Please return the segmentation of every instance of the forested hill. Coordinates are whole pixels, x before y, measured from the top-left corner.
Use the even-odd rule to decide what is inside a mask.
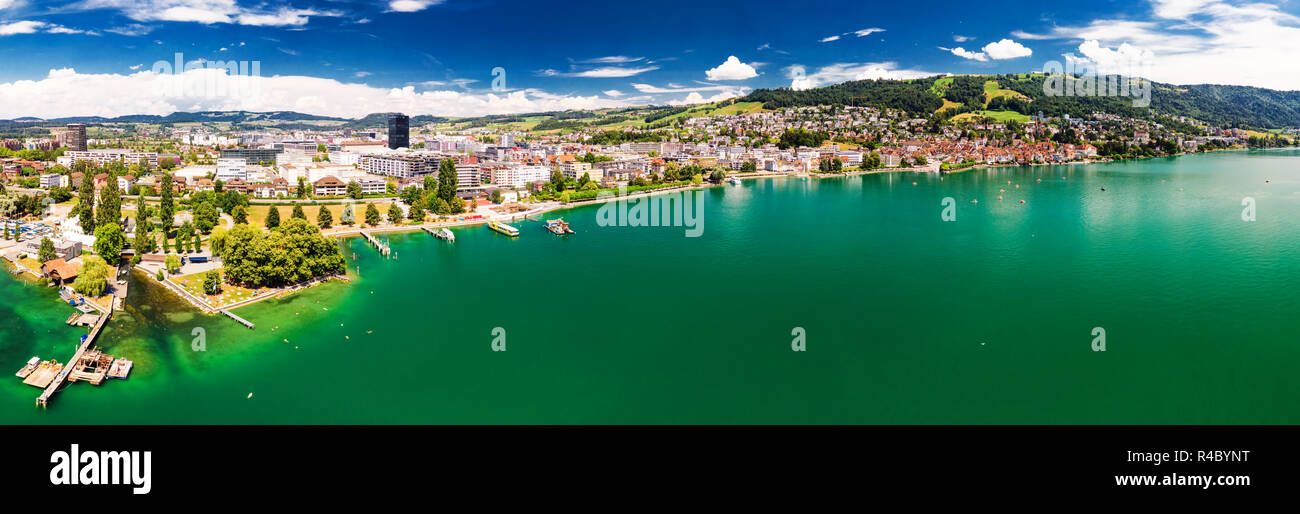
[[[970,75],[903,80],[864,80],[799,91],[786,88],[756,90],[737,102],[762,102],[767,109],[795,106],[820,105],[853,105],[904,110],[918,116],[929,116],[941,110],[941,117],[950,117],[965,112],[1014,111],[1024,114],[1035,114],[1040,111],[1049,116],[1069,115],[1080,116],[1097,111],[1132,117],[1147,118],[1154,115],[1183,116],[1215,124],[1257,128],[1300,127],[1300,91],[1281,91],[1245,86],[1153,84],[1150,109],[1133,107],[1131,97],[1046,96],[1043,91],[1044,74],[1012,74],[1008,75]]]

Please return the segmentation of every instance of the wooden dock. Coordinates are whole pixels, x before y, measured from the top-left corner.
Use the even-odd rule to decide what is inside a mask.
[[[37,405],[47,407],[50,399],[67,380],[77,363],[81,362],[83,356],[91,346],[94,341],[101,332],[111,316],[111,310],[103,314],[95,324],[88,335],[68,362],[53,378],[44,391],[36,400]]]
[[[250,329],[255,329],[255,324],[235,314],[231,311],[227,309],[221,309],[220,312],[225,315],[229,317],[242,324]]]
[[[360,234],[373,246],[378,250],[380,254],[386,257],[391,254],[391,249],[388,244],[382,242],[373,236],[370,232],[364,231],[360,231]]]
[[[85,380],[96,386],[100,385],[106,376],[115,357],[106,354],[96,348],[92,348],[90,351],[83,353],[78,361],[71,363],[70,367],[71,371],[67,378],[68,383]]]

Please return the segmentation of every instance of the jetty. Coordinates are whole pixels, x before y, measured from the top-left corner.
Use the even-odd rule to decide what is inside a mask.
[[[88,381],[94,385],[100,385],[107,374],[110,366],[114,360],[113,356],[105,354],[97,348],[93,348],[84,353],[67,368],[71,370],[67,377],[67,382],[74,382],[82,380]]]
[[[380,254],[386,257],[391,254],[391,249],[388,244],[379,240],[367,231],[361,231],[360,234],[373,246],[378,250]]]
[[[220,312],[225,315],[229,317],[242,324],[250,329],[255,329],[255,324],[235,314],[228,309],[221,309]]]
[[[54,372],[55,365],[39,369],[23,381],[26,383],[43,370],[49,370],[54,373],[52,378],[45,387],[44,391],[36,400],[37,405],[47,407],[50,399],[68,379],[73,370],[82,360],[94,341],[102,331],[111,316],[111,311],[105,311],[96,322],[90,332],[81,342],[69,363],[56,372]],[[42,379],[47,373],[42,373]]]
[[[421,226],[422,229],[437,238],[452,242],[456,241],[453,233],[447,228],[434,229],[427,226]]]

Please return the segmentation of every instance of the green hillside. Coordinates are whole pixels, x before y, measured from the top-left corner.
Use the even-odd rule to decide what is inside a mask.
[[[910,80],[863,80],[800,91],[785,88],[756,90],[737,102],[761,102],[764,108],[771,109],[794,106],[823,105],[854,105],[903,110],[925,118],[942,109],[938,116],[947,119],[963,114],[983,111],[1010,112],[1031,115],[1040,111],[1049,116],[1069,115],[1082,116],[1094,112],[1103,112],[1137,118],[1152,118],[1158,116],[1183,116],[1215,124],[1268,129],[1300,126],[1300,91],[1280,91],[1244,86],[1199,85],[1181,86],[1153,83],[1150,109],[1133,107],[1131,97],[1046,96],[1043,92],[1044,74],[1011,74],[1001,75],[935,77]]]

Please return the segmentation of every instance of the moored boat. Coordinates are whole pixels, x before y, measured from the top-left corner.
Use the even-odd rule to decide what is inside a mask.
[[[520,231],[516,228],[506,224],[497,222],[492,222],[488,225],[491,230],[508,236],[515,237],[519,235]]]
[[[733,176],[728,178],[728,182],[733,185],[741,185],[742,181],[737,177]]]
[[[575,232],[570,228],[569,224],[561,218],[560,219],[548,220],[545,223],[545,228],[551,232],[557,235],[573,234]]]
[[[133,366],[133,361],[121,358],[114,360],[107,374],[108,377],[120,379],[125,379],[130,372]]]
[[[39,356],[34,356],[28,361],[26,365],[16,373],[16,376],[20,378],[25,378],[33,372],[38,367],[41,362]]]

